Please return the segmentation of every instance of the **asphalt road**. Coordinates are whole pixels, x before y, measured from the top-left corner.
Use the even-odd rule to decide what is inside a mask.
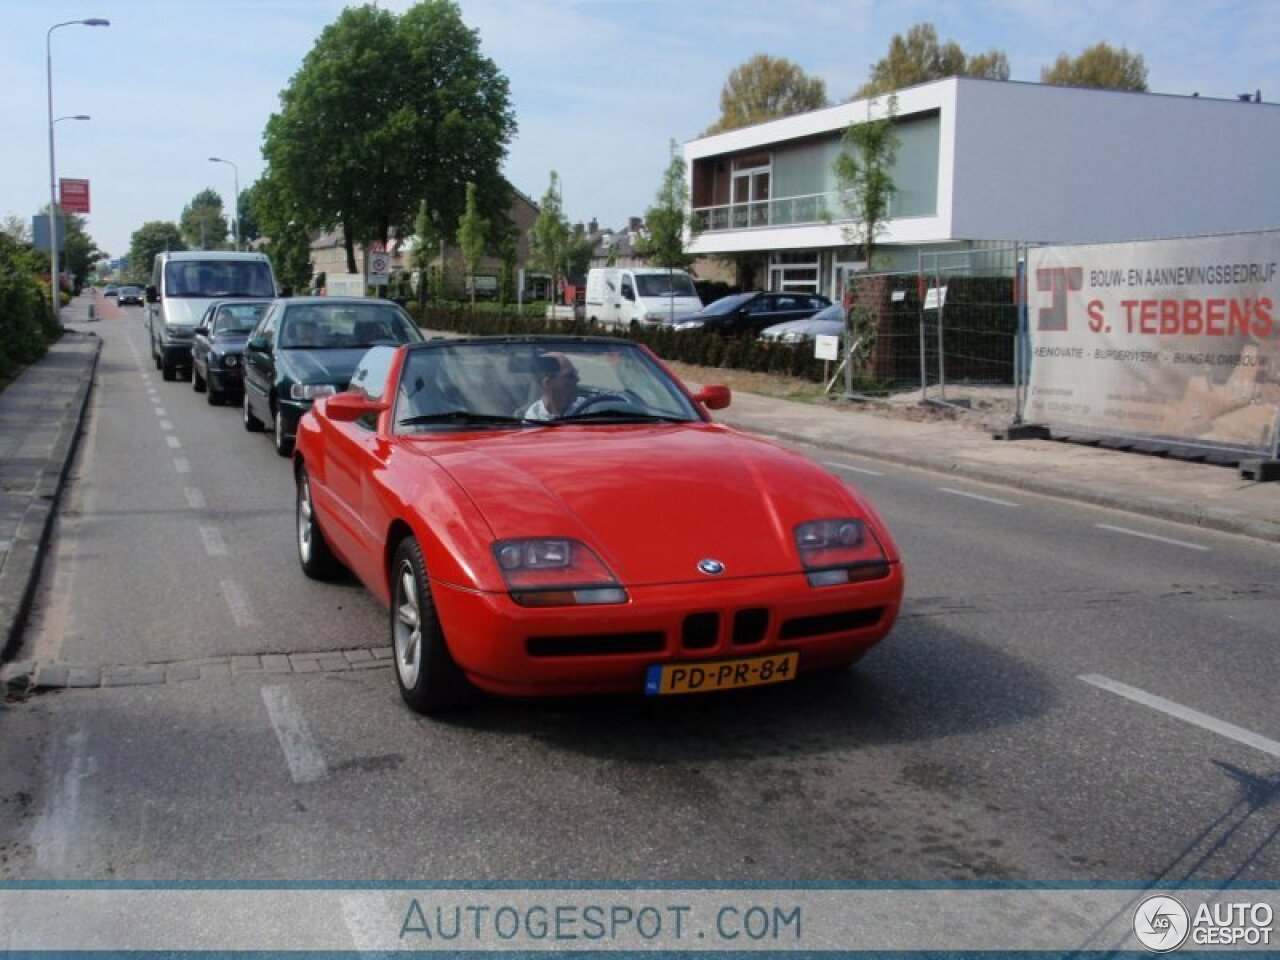
[[[817,450],[808,453],[871,494],[897,536],[908,566],[908,597],[896,631],[853,671],[783,687],[672,702],[627,699],[521,702],[490,700],[450,723],[416,717],[401,704],[389,667],[371,661],[387,638],[386,614],[357,584],[317,585],[296,569],[291,472],[264,436],[244,432],[237,409],[211,406],[186,383],[163,383],[148,356],[140,309],[124,308],[125,319],[95,325],[104,339],[95,394],[23,656],[116,670],[143,680],[156,664],[185,663],[190,678],[40,694],[0,711],[0,879],[801,881],[982,880],[1275,881],[1280,875],[1280,713],[1274,693],[1278,547]]]

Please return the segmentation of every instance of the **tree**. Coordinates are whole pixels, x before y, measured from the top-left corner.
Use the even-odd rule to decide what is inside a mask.
[[[969,57],[954,40],[940,45],[934,24],[926,22],[911,27],[905,36],[896,33],[891,41],[888,54],[873,66],[869,81],[855,92],[854,99],[865,99],[918,84],[953,76],[966,76],[1005,80],[1009,79],[1009,66],[1004,52],[994,49],[984,54]]]
[[[488,208],[506,198],[499,168],[517,126],[509,102],[508,82],[492,61],[481,55],[477,34],[466,27],[454,0],[421,0],[401,15],[370,5],[347,8],[324,30],[281,96],[281,111],[268,119],[263,150],[269,168],[289,190],[309,230],[342,229],[350,272],[357,272],[354,245],[390,241],[392,234],[407,236],[421,201],[431,210],[441,238],[453,236],[463,210],[465,182],[476,182],[480,214],[491,219],[504,212]]]
[[[825,82],[820,78],[808,76],[801,68],[785,58],[778,58],[765,54],[758,54],[731,72],[722,90],[720,98],[721,117],[703,135],[718,133],[827,106]]]
[[[564,255],[564,273],[566,277],[575,278],[585,277],[589,270],[594,248],[591,237],[587,233],[583,225],[580,223],[575,225],[568,240]]]
[[[276,278],[282,285],[299,290],[309,287],[312,279],[310,236],[297,209],[296,203],[285,186],[269,171],[245,193],[251,200],[251,218],[266,238],[260,249],[271,259]]]
[[[178,226],[172,222],[149,221],[132,234],[129,255],[129,273],[135,279],[149,284],[155,258],[157,254],[167,251],[179,251],[187,249]]]
[[[488,221],[479,215],[476,202],[476,184],[468,182],[466,186],[465,210],[458,227],[457,240],[470,280],[470,293],[471,305],[474,310],[476,298],[476,275],[480,261],[485,253]]]
[[[82,216],[68,213],[65,217],[66,226],[65,253],[62,268],[72,275],[73,290],[80,290],[92,271],[96,262],[103,255],[85,229],[87,222]]]
[[[686,269],[695,259],[685,251],[684,241],[689,197],[685,164],[673,138],[670,142],[670,160],[664,173],[662,184],[656,195],[656,203],[647,210],[645,220],[649,233],[636,244],[636,252],[654,265],[671,269]]]
[[[1141,92],[1147,92],[1147,69],[1142,54],[1130,53],[1124,46],[1117,50],[1104,41],[1086,49],[1074,60],[1064,53],[1059,56],[1052,67],[1044,67],[1041,72],[1041,82],[1045,84]]]
[[[851,123],[842,136],[842,148],[834,163],[834,170],[843,203],[853,224],[845,232],[846,239],[862,250],[867,270],[873,266],[875,239],[884,231],[891,201],[896,189],[891,171],[897,156],[899,141],[895,128],[897,109],[897,97],[890,95],[883,116],[874,119],[871,115],[875,100],[867,104],[867,119]],[[875,315],[863,307],[855,306],[850,311],[848,321],[853,343],[858,346],[860,360],[869,357],[875,334]],[[853,356],[846,373],[851,376]]]
[[[562,210],[562,200],[558,174],[552,170],[548,188],[542,198],[538,215],[530,232],[530,258],[533,264],[551,275],[554,292],[555,279],[565,274],[565,252],[568,245],[570,233],[568,222]]]
[[[211,188],[207,188],[198,193],[183,209],[179,223],[183,239],[187,247],[195,249],[219,249],[224,246],[228,232],[228,223],[223,211],[223,202],[219,193]]]
[[[241,191],[237,201],[236,215],[238,224],[239,238],[242,247],[247,249],[249,243],[262,237],[262,230],[257,216],[255,212],[254,195],[256,183]]]
[[[0,224],[0,233],[9,237],[21,245],[29,245],[32,241],[32,234],[30,225],[28,221],[15,215],[10,214],[5,216]]]

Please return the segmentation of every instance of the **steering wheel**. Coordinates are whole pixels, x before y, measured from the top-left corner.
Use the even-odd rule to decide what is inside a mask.
[[[616,403],[633,409],[636,405],[632,400],[624,395],[613,393],[600,393],[586,398],[573,412],[574,417],[594,407],[607,403]]]

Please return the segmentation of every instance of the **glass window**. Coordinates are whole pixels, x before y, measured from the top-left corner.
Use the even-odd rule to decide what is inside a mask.
[[[362,392],[371,399],[378,400],[386,396],[388,375],[396,353],[396,348],[388,346],[375,346],[366,352],[359,362],[350,384],[351,388]]]

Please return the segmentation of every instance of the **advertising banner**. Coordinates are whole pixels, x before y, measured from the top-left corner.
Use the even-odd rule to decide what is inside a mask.
[[[90,214],[90,188],[88,179],[70,179],[60,178],[59,183],[60,200],[59,205],[64,211],[81,214]]]
[[[1167,445],[1276,456],[1280,418],[1280,232],[1202,238],[1033,249],[1028,254],[1028,292],[1031,359],[1026,420],[1049,427],[1107,437],[1153,441]]]

